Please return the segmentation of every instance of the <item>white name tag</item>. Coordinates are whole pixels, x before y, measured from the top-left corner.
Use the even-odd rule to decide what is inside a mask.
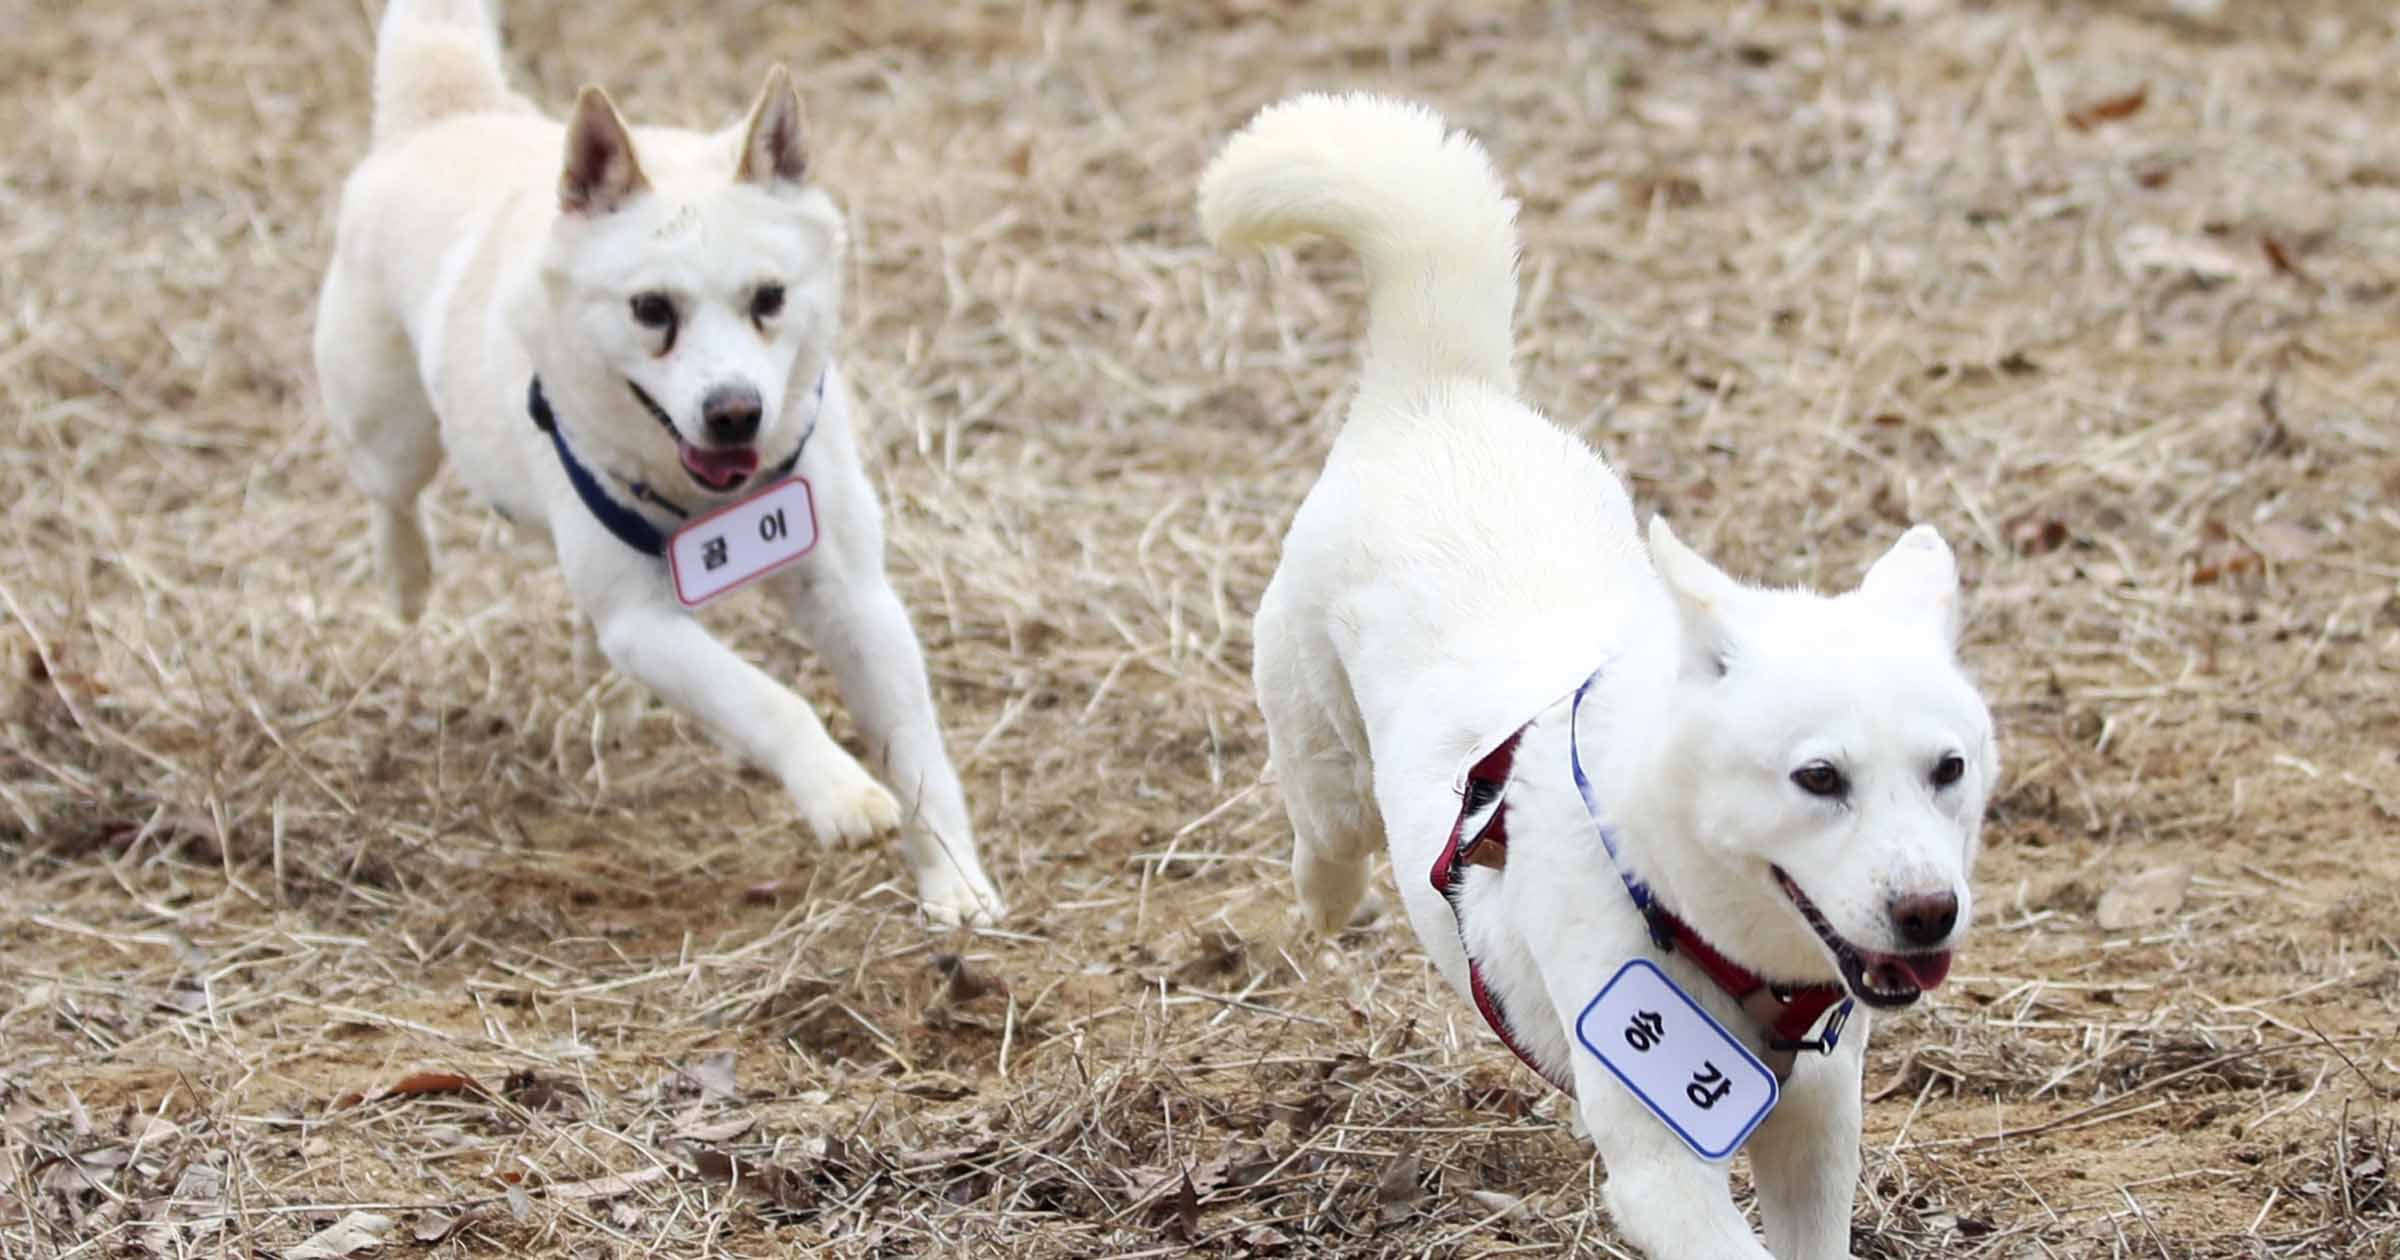
[[[756,495],[692,521],[676,532],[669,541],[668,557],[678,600],[692,608],[801,558],[812,549],[818,537],[810,484],[803,478],[793,476]]]
[[[1625,964],[1582,1012],[1576,1031],[1582,1045],[1702,1159],[1716,1162],[1731,1156],[1778,1102],[1779,1087],[1773,1073],[1650,960],[1637,958]]]

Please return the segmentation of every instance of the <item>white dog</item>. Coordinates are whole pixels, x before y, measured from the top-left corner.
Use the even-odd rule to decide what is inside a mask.
[[[1645,550],[1624,488],[1599,457],[1515,398],[1510,322],[1516,287],[1514,209],[1477,144],[1422,108],[1366,97],[1305,96],[1269,109],[1226,145],[1200,185],[1200,219],[1220,248],[1255,248],[1313,232],[1349,242],[1367,270],[1370,324],[1359,393],[1319,480],[1298,511],[1256,618],[1256,683],[1295,837],[1293,879],[1316,928],[1338,931],[1360,902],[1372,850],[1387,841],[1413,926],[1441,970],[1527,1063],[1569,1091],[1608,1168],[1607,1203],[1625,1237],[1658,1258],[1768,1255],[1730,1199],[1725,1158],[1747,1143],[1772,1254],[1794,1260],[1846,1257],[1859,1154],[1863,1020],[1836,1039],[1850,1006],[1902,1007],[1942,980],[1969,918],[1968,874],[1997,765],[1988,710],[1954,661],[1958,594],[1953,556],[1931,527],[1909,529],[1850,594],[1748,588],[1711,566],[1654,517]]]
[[[585,87],[563,128],[506,86],[496,26],[479,0],[392,0],[378,28],[372,150],[346,183],[314,338],[323,402],[356,481],[372,501],[378,563],[404,619],[422,611],[431,569],[416,500],[448,451],[471,490],[509,518],[549,534],[571,593],[610,663],[701,721],[735,751],[774,773],[820,842],[829,845],[899,827],[924,912],[934,922],[989,921],[1002,907],[980,864],[961,787],[943,747],[918,640],[884,573],[881,513],[859,459],[846,386],[835,362],[845,221],[807,174],[797,95],[778,67],[741,127],[717,133],[628,128],[604,93]],[[805,701],[714,639],[683,607],[741,578],[765,576],[825,658],[898,799],[837,744]]]

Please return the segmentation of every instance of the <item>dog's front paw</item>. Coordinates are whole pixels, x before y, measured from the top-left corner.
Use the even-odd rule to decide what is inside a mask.
[[[997,891],[980,870],[961,872],[945,864],[920,876],[919,902],[927,924],[936,927],[955,927],[963,924],[980,927],[991,926],[1003,916],[1005,908]]]
[[[902,815],[894,795],[854,765],[847,768],[848,773],[808,787],[795,793],[800,811],[820,847],[829,848],[862,841],[897,828]]]

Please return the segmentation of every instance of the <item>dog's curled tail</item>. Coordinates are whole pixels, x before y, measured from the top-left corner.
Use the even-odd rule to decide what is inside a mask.
[[[373,138],[377,146],[388,143],[451,115],[517,109],[521,101],[509,89],[502,63],[498,27],[484,0],[389,0],[378,29],[373,82]]]
[[[1370,290],[1365,385],[1407,388],[1461,376],[1513,393],[1511,316],[1516,295],[1516,211],[1479,143],[1424,106],[1362,93],[1302,95],[1267,108],[1226,144],[1200,181],[1199,212],[1203,231],[1220,250],[1255,249],[1313,233],[1346,241],[1361,257]]]

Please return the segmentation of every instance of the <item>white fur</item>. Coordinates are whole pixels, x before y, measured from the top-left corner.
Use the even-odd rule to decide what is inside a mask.
[[[1362,96],[1305,96],[1270,108],[1227,144],[1200,184],[1203,228],[1221,246],[1260,247],[1307,233],[1333,234],[1356,248],[1369,278],[1370,332],[1357,400],[1291,530],[1256,620],[1256,683],[1294,833],[1297,893],[1319,930],[1338,931],[1359,904],[1374,847],[1387,842],[1412,925],[1448,980],[1467,992],[1459,923],[1427,877],[1457,815],[1463,768],[1531,719],[1506,797],[1512,849],[1505,871],[1470,870],[1462,896],[1465,938],[1530,1053],[1575,1082],[1580,1113],[1608,1166],[1607,1200],[1625,1236],[1655,1257],[1767,1256],[1730,1197],[1724,1168],[1699,1162],[1572,1040],[1574,1018],[1623,962],[1655,953],[1569,776],[1567,695],[1603,665],[1576,742],[1631,869],[1723,952],[1778,982],[1841,982],[1833,957],[1770,875],[1771,864],[1791,873],[1850,943],[1891,951],[1890,899],[1949,889],[1967,918],[1967,875],[1996,764],[1987,709],[1953,660],[1957,580],[1949,551],[1930,527],[1910,529],[1856,591],[1834,597],[1750,588],[1717,571],[1654,519],[1646,549],[1623,485],[1589,448],[1513,397],[1508,325],[1515,294],[1514,209],[1475,142],[1423,108]],[[1867,1020],[1856,1018],[1836,1055],[1804,1057],[1750,1149],[1771,1253],[1792,1260],[1847,1256]],[[1764,1044],[1738,1008],[1679,953],[1663,963],[1719,1020]],[[1787,776],[1820,756],[1840,764],[1853,784],[1842,806],[1805,794]],[[1966,759],[1964,778],[1940,790],[1926,776],[1944,751]]]
[[[545,117],[504,82],[495,25],[478,0],[392,0],[378,30],[374,147],[346,182],[314,342],[327,417],[371,506],[379,563],[402,617],[422,611],[432,568],[416,501],[447,453],[479,498],[552,539],[567,585],[610,662],[697,719],[740,754],[773,772],[822,844],[899,828],[924,911],[934,922],[989,921],[1002,907],[978,857],[962,790],[943,747],[917,638],[884,573],[882,518],[852,433],[850,395],[830,355],[838,323],[845,224],[829,198],[802,176],[797,97],[778,68],[744,124],[718,133],[626,128],[605,96],[587,87],[568,127]],[[672,440],[626,387],[636,383],[666,410],[680,438],[701,445],[703,396],[728,383],[756,389],[764,408],[755,446],[764,469],[789,457],[816,416],[799,469],[814,490],[821,540],[813,552],[768,582],[823,655],[897,798],[834,741],[806,702],[725,647],[677,605],[665,566],[609,535],[574,493],[548,440],[526,416],[527,385],[537,371],[571,447],[623,503],[627,481],[642,481],[697,514],[756,487],[712,495],[685,473]],[[631,297],[651,290],[675,295],[680,317],[672,343],[631,317]],[[786,289],[781,313],[753,319],[752,298],[770,280]]]

